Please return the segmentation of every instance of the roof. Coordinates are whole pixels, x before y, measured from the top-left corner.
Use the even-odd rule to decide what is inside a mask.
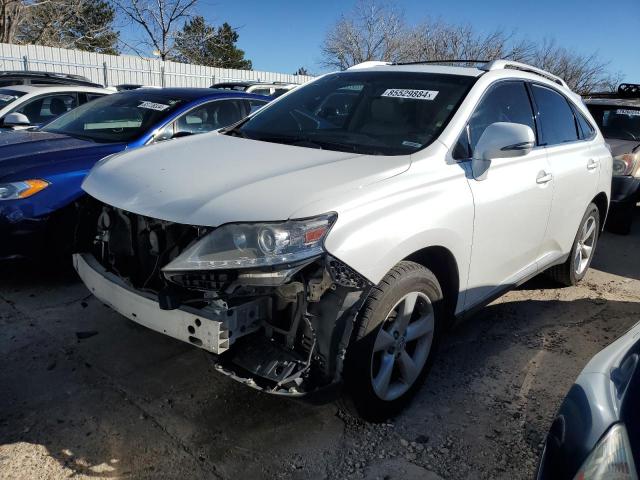
[[[569,87],[563,79],[549,72],[531,65],[510,60],[497,59],[491,60],[447,59],[449,60],[433,60],[405,63],[397,63],[373,61],[364,62],[347,69],[351,70],[359,70],[364,69],[376,71],[396,71],[427,73],[435,73],[477,77],[488,72],[506,71],[519,72],[518,78],[530,78],[534,76],[538,78],[543,78],[560,86],[570,91]],[[470,65],[479,65],[476,68]]]
[[[636,107],[640,108],[640,98],[636,99],[609,98],[590,98],[586,97],[588,98],[584,98],[584,102],[588,105],[602,105],[617,106]]]
[[[116,93],[119,95],[138,95],[146,93],[150,95],[160,95],[177,97],[189,101],[196,100],[202,98],[227,97],[232,97],[263,98],[269,98],[260,95],[250,94],[240,91],[222,90],[207,88],[179,88],[175,87],[165,88],[155,88],[141,88],[133,90],[127,90]]]
[[[46,85],[12,85],[0,87],[0,89],[12,90],[28,94],[31,93],[44,93],[67,92],[71,91],[78,92],[105,93],[113,93],[112,91],[99,87],[93,87],[71,84],[48,84]]]
[[[5,70],[0,72],[0,77],[4,78],[8,77],[21,78],[46,78],[63,82],[66,81],[77,84],[84,84],[88,86],[92,86],[101,87],[101,85],[93,82],[86,77],[79,75],[54,72],[19,70]]]

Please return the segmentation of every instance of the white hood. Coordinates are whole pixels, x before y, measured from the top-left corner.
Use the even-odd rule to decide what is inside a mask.
[[[410,164],[410,156],[371,156],[256,141],[212,133],[179,139],[119,154],[96,165],[81,187],[92,196],[103,202],[121,209],[154,218],[186,224],[209,226],[217,226],[229,222],[286,220],[293,213],[308,204],[394,176],[406,170]]]

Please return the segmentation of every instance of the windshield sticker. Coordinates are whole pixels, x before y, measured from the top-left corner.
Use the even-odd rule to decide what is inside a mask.
[[[12,95],[2,94],[0,94],[0,101],[2,101],[6,102],[14,100],[16,97]]]
[[[439,92],[437,91],[424,90],[406,89],[388,89],[380,96],[384,97],[401,98],[423,100],[434,100]]]
[[[624,109],[618,109],[616,112],[617,115],[640,116],[640,110]]]
[[[169,108],[169,105],[148,101],[144,101],[137,107],[140,108],[149,109],[159,111],[163,111]]]
[[[420,148],[423,146],[419,143],[414,142],[410,141],[406,141],[406,140],[402,142],[402,145],[405,146],[415,148]]]

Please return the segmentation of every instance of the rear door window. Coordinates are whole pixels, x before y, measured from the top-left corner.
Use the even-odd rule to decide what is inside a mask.
[[[546,146],[551,146],[569,142],[577,141],[579,138],[576,120],[573,111],[568,102],[563,96],[552,89],[538,84],[532,84],[532,90],[537,109],[537,116],[541,132],[540,144]]]
[[[259,103],[255,100],[248,101],[243,99],[227,99],[213,101],[196,108],[186,113],[176,120],[174,135],[178,133],[195,134],[208,132],[228,126],[241,120],[249,113],[249,102]]]

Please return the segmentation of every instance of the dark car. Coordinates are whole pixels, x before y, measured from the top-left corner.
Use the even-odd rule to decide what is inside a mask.
[[[67,74],[52,72],[28,71],[0,71],[0,87],[15,85],[75,85],[101,88],[104,86],[94,82],[83,76],[72,74]]]
[[[621,84],[616,93],[605,93],[593,94],[586,98],[585,102],[610,147],[614,158],[611,206],[609,214],[608,225],[611,230],[617,233],[628,234],[630,231],[636,205],[640,200],[640,85],[634,84]]]
[[[545,446],[537,476],[538,480],[562,479],[599,480],[638,480],[638,471],[635,466],[640,464],[640,323],[637,323],[629,332],[593,357],[578,377],[562,404],[547,436]]]
[[[68,246],[76,219],[75,201],[83,194],[80,185],[91,168],[103,157],[125,150],[184,136],[208,132],[236,123],[268,102],[269,98],[237,92],[224,92],[208,89],[169,88],[165,89],[140,89],[108,95],[81,106],[59,117],[37,131],[16,132],[0,136],[0,258],[56,252]]]

